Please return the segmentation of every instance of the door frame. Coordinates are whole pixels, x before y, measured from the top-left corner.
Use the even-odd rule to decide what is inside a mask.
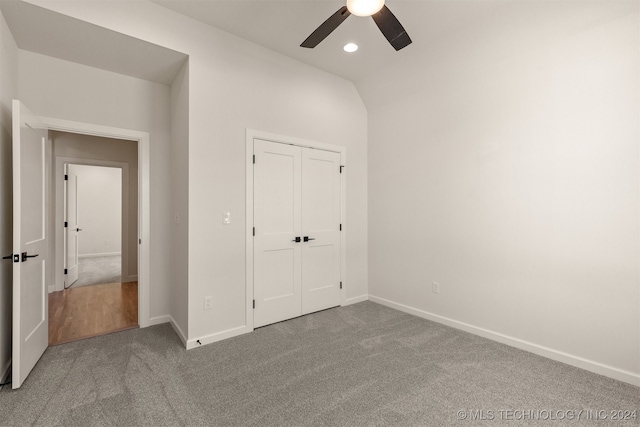
[[[56,174],[54,179],[55,191],[55,221],[54,225],[55,233],[54,239],[55,243],[54,254],[61,254],[60,260],[54,255],[55,265],[55,277],[53,291],[60,291],[64,289],[64,269],[66,256],[65,237],[65,229],[63,225],[66,219],[64,215],[66,198],[64,190],[64,179],[58,171],[64,171],[64,165],[74,165],[116,168],[122,170],[121,181],[121,194],[122,206],[120,214],[121,218],[121,273],[127,271],[127,277],[122,277],[128,281],[138,280],[138,276],[129,276],[129,247],[125,238],[129,233],[129,178],[129,165],[124,162],[57,156],[55,160],[55,168]]]
[[[347,163],[346,154],[346,147],[306,140],[299,138],[280,135],[247,128],[246,133],[246,160],[245,169],[246,173],[245,182],[246,207],[245,216],[245,235],[246,239],[245,250],[245,280],[246,284],[245,293],[246,298],[245,311],[245,324],[250,330],[254,330],[253,309],[254,269],[254,240],[253,236],[254,216],[254,192],[253,149],[254,139],[258,139],[306,148],[319,149],[339,153],[342,167],[346,167]],[[340,246],[341,254],[340,279],[343,284],[341,291],[340,305],[346,305],[346,289],[349,284],[345,282],[346,274],[346,245],[348,228],[346,224],[346,173],[341,173],[341,219],[342,229]]]
[[[139,241],[138,250],[138,323],[141,328],[150,326],[150,216],[150,138],[149,133],[127,129],[59,119],[46,117],[40,117],[48,129],[57,131],[102,137],[134,141],[138,142],[138,237]],[[54,257],[53,261],[57,266],[56,252],[53,247],[51,251]]]

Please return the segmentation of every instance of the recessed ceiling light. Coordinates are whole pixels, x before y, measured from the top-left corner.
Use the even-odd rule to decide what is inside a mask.
[[[347,43],[343,48],[344,51],[350,53],[354,52],[358,50],[358,45],[357,45],[354,43]]]

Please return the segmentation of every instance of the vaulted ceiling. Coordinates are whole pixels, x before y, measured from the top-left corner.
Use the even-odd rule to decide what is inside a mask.
[[[354,82],[364,98],[370,93],[383,90],[408,93],[425,75],[425,71],[456,56],[475,58],[478,44],[483,42],[496,57],[516,54],[521,50],[530,49],[561,33],[569,34],[595,22],[606,20],[617,14],[626,13],[636,0],[443,0],[386,0],[386,4],[401,22],[414,42],[397,53],[389,44],[370,17],[351,16],[313,50],[300,47],[300,43],[326,19],[344,5],[344,0],[151,0],[159,9],[165,8],[215,27],[239,37]],[[152,44],[22,1],[0,0],[0,7],[20,48],[99,68],[169,85],[186,58],[185,54]],[[351,55],[341,49],[348,42],[356,42],[361,48]],[[380,76],[384,76],[384,87],[380,87]]]
[[[155,3],[263,46],[352,81],[356,81],[391,63],[418,55],[438,40],[475,21],[481,20],[505,2],[477,0],[387,0],[386,4],[401,22],[414,42],[397,53],[389,44],[370,17],[351,16],[314,49],[300,48],[302,41],[332,14],[346,3],[341,0],[152,0]],[[351,55],[341,49],[347,42],[354,42],[359,45],[359,50]]]

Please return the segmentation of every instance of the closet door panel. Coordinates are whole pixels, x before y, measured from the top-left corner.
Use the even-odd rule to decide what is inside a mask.
[[[340,153],[304,148],[302,152],[302,233],[303,237],[302,248],[302,313],[305,314],[340,305],[340,245],[341,241],[340,222],[341,203],[340,166]]]
[[[254,320],[254,327],[262,326],[295,317],[301,315],[301,244],[295,241],[301,230],[301,148],[267,141],[255,140],[254,145],[255,162],[254,167],[254,223],[255,227],[254,250],[254,297],[255,301]]]

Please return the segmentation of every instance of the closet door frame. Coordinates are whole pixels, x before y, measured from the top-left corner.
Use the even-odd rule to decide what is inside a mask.
[[[347,165],[346,152],[346,147],[306,140],[298,138],[274,134],[251,129],[246,129],[246,150],[245,154],[246,160],[246,210],[245,214],[246,228],[245,233],[246,237],[245,254],[246,284],[245,289],[246,301],[245,310],[246,326],[253,330],[254,320],[253,316],[254,284],[254,239],[253,235],[254,219],[254,170],[253,165],[254,139],[258,139],[301,147],[319,149],[339,153],[342,172],[340,176],[341,196],[341,222],[342,228],[340,246],[340,279],[342,287],[340,291],[340,305],[346,305],[346,289],[348,285],[345,281],[346,273],[346,240],[348,227],[346,223],[346,170]]]

